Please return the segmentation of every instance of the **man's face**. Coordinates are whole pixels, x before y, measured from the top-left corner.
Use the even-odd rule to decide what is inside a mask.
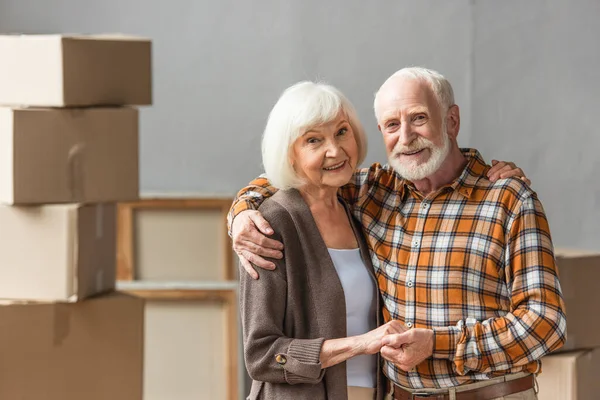
[[[433,92],[427,83],[416,79],[398,78],[389,82],[380,91],[377,104],[378,128],[382,132],[390,165],[405,178],[411,180],[420,180],[436,172],[447,157],[451,148],[450,137],[455,138],[457,132],[448,133],[445,109],[443,113]]]

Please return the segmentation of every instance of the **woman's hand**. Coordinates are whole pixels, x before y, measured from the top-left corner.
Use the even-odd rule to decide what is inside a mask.
[[[488,172],[487,176],[492,183],[499,179],[503,179],[513,177],[523,180],[527,185],[531,185],[531,181],[527,178],[524,172],[521,168],[517,167],[515,163],[502,161],[492,160],[492,166]]]
[[[401,322],[397,320],[393,320],[375,329],[357,337],[360,344],[362,354],[375,354],[379,352],[382,346],[382,341],[383,337],[389,334],[399,334],[404,332],[407,330]]]

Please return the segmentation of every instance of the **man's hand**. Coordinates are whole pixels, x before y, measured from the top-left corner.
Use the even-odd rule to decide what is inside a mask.
[[[492,168],[489,170],[487,175],[490,181],[494,182],[499,179],[503,179],[511,177],[521,178],[527,185],[531,185],[531,181],[526,177],[524,171],[516,166],[514,162],[506,162],[502,161],[492,160]]]
[[[359,354],[375,354],[379,352],[382,346],[382,340],[386,335],[402,333],[406,331],[404,324],[397,320],[392,320],[387,323],[375,329],[358,336],[359,346],[360,347]]]
[[[268,222],[262,216],[258,211],[250,210],[246,210],[237,215],[233,221],[232,228],[233,249],[237,254],[243,267],[250,276],[254,279],[258,279],[258,274],[251,264],[252,263],[261,268],[269,270],[275,269],[275,265],[271,262],[264,259],[263,257],[278,259],[282,258],[283,243],[266,237],[265,235],[271,235],[274,233]]]
[[[392,334],[385,336],[382,340],[383,346],[380,351],[383,358],[393,363],[405,372],[410,370],[433,354],[434,336],[433,331],[429,329],[414,328],[403,333],[397,334]]]

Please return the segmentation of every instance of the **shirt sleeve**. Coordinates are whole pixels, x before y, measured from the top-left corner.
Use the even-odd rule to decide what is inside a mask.
[[[269,180],[265,177],[261,176],[251,181],[248,186],[245,187],[239,191],[234,199],[227,216],[227,223],[228,233],[231,238],[231,228],[234,218],[243,211],[250,210],[256,210],[261,206],[262,202],[276,193],[278,189],[271,185]]]
[[[511,296],[511,311],[504,316],[481,321],[471,319],[461,320],[454,327],[434,328],[434,348],[433,357],[451,360],[457,373],[463,375],[473,371],[484,373],[506,370],[528,364],[561,347],[566,342],[566,319],[564,303],[562,296],[548,223],[541,204],[536,195],[533,194],[518,203],[519,207],[509,220],[505,249],[505,274]]]
[[[325,372],[320,361],[321,348],[325,339],[321,338],[303,339],[286,336],[284,330],[284,321],[287,305],[287,282],[285,273],[288,260],[287,254],[283,260],[273,260],[278,267],[273,271],[261,271],[259,280],[252,279],[247,273],[240,269],[240,308],[243,328],[244,356],[249,375],[252,379],[265,382],[295,384],[315,384],[321,381]],[[286,238],[280,236],[277,221],[269,220],[275,231],[274,236],[285,244]]]

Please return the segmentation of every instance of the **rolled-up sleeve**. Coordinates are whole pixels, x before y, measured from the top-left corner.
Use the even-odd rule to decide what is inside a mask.
[[[566,314],[556,266],[548,223],[542,205],[534,194],[519,202],[508,225],[506,251],[507,279],[511,292],[511,310],[505,315],[481,321],[469,318],[458,321],[457,326],[434,328],[434,348],[433,357],[452,360],[456,374],[464,375],[472,371],[483,373],[503,371],[533,362],[563,346],[566,340]]]

